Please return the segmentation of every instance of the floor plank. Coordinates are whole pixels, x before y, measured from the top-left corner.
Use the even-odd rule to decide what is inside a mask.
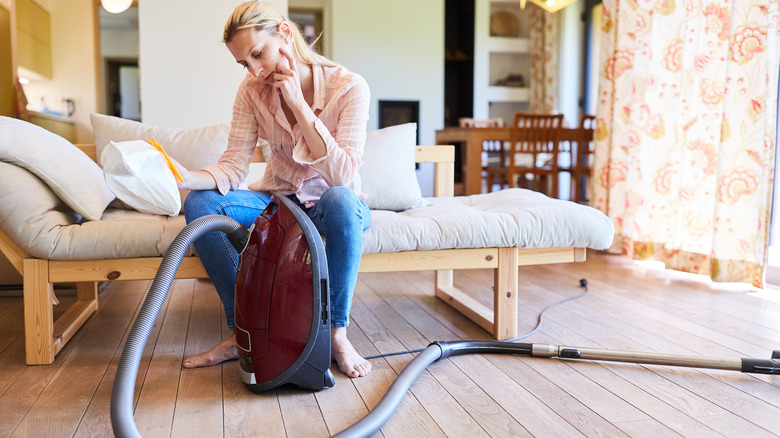
[[[136,424],[141,435],[147,437],[170,436],[174,417],[175,403],[182,369],[181,364],[183,358],[194,290],[194,285],[192,280],[174,282],[173,290],[167,298],[169,302],[157,337],[154,341],[154,352],[144,377],[144,382],[137,399],[135,411]]]
[[[455,356],[432,363],[411,387],[398,409],[376,435],[380,437],[435,436],[462,437],[487,436],[610,436],[650,437],[661,436],[777,436],[780,429],[780,376],[752,375],[730,371],[597,361],[568,360],[487,354]],[[623,257],[590,252],[585,263],[520,267],[518,330],[531,332],[541,312],[552,304],[581,293],[579,278],[588,278],[589,291],[587,295],[549,310],[539,331],[519,342],[702,356],[767,358],[780,343],[780,292],[727,285],[715,285],[698,277],[668,271]],[[136,388],[136,421],[143,436],[222,436],[325,437],[345,429],[373,409],[414,355],[409,353],[371,359],[374,370],[368,378],[349,379],[332,366],[337,386],[317,393],[286,387],[254,395],[240,381],[236,361],[201,370],[184,370],[181,365],[184,356],[210,347],[228,334],[221,305],[209,281],[177,279],[156,322],[144,351]],[[131,324],[150,282],[103,283],[100,290],[101,307],[49,366],[25,366],[21,296],[0,297],[0,436],[99,437],[110,435],[109,400],[116,369]],[[432,295],[434,273],[426,272],[360,274],[353,303],[349,336],[361,355],[392,353],[426,347],[431,341],[485,340],[490,335]],[[487,305],[492,305],[492,271],[476,270],[456,274],[456,285]],[[73,298],[63,293],[63,305]]]
[[[106,418],[110,418],[111,394],[115,377],[128,334],[132,326],[128,325],[126,333],[118,347],[89,405],[85,414],[74,435],[75,438],[83,437],[108,436],[113,434],[110,422],[106,422]],[[143,385],[145,376],[152,354],[162,321],[165,315],[170,300],[166,300],[149,337],[153,341],[147,342],[139,365],[138,376],[135,392],[136,399]],[[151,281],[142,286],[143,282],[138,282],[139,286],[147,291]],[[142,303],[139,303],[134,312],[136,317]]]
[[[48,383],[17,427],[12,436],[64,436],[73,434],[92,399],[114,353],[125,332],[125,328],[130,322],[135,312],[131,310],[135,308],[143,293],[142,289],[127,281],[105,304],[81,330],[84,334],[74,345],[55,375]]]

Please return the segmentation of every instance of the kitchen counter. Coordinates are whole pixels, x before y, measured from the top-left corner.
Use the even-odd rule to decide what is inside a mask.
[[[28,111],[31,123],[42,127],[64,138],[72,143],[76,142],[76,126],[75,121],[71,118],[48,113],[33,111]]]

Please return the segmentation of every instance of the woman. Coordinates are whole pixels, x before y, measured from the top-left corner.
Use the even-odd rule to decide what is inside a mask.
[[[233,116],[227,149],[216,164],[197,171],[181,170],[184,179],[179,188],[193,190],[185,201],[184,212],[188,222],[207,214],[223,214],[249,226],[269,202],[271,193],[288,196],[302,206],[321,234],[325,235],[331,293],[331,342],[332,354],[342,372],[351,377],[366,376],[372,366],[355,351],[346,334],[349,312],[362,250],[362,233],[371,223],[369,208],[362,200],[358,170],[361,164],[369,105],[369,89],[363,78],[315,53],[306,43],[297,26],[289,23],[277,9],[266,3],[251,1],[238,5],[225,26],[223,41],[235,59],[248,73],[239,88],[233,107]],[[226,242],[224,233],[212,232],[195,241],[195,247],[223,302],[228,326],[234,331],[233,307],[237,254]],[[213,365],[238,356],[234,333],[208,351],[185,358],[184,367],[189,368]],[[266,139],[271,147],[263,180],[249,185],[249,190],[236,190],[246,177],[258,138]]]

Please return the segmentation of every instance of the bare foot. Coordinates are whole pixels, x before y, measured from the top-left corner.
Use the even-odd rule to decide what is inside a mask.
[[[184,368],[195,368],[215,365],[225,361],[238,358],[238,351],[236,345],[236,341],[235,332],[207,351],[186,358],[183,362]]]
[[[357,353],[352,345],[347,338],[346,327],[335,327],[331,329],[331,351],[333,359],[336,360],[340,370],[349,377],[363,377],[369,374],[372,368],[370,362]]]

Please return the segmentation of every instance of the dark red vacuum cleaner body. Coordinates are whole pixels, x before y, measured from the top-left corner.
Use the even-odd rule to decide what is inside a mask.
[[[274,200],[254,222],[246,249],[242,252],[236,281],[235,308],[236,341],[239,351],[239,365],[243,381],[250,390],[259,393],[288,383],[307,389],[318,390],[335,385],[329,367],[331,362],[330,347],[330,318],[327,262],[321,237],[309,218],[293,201],[284,196],[273,196]]]

